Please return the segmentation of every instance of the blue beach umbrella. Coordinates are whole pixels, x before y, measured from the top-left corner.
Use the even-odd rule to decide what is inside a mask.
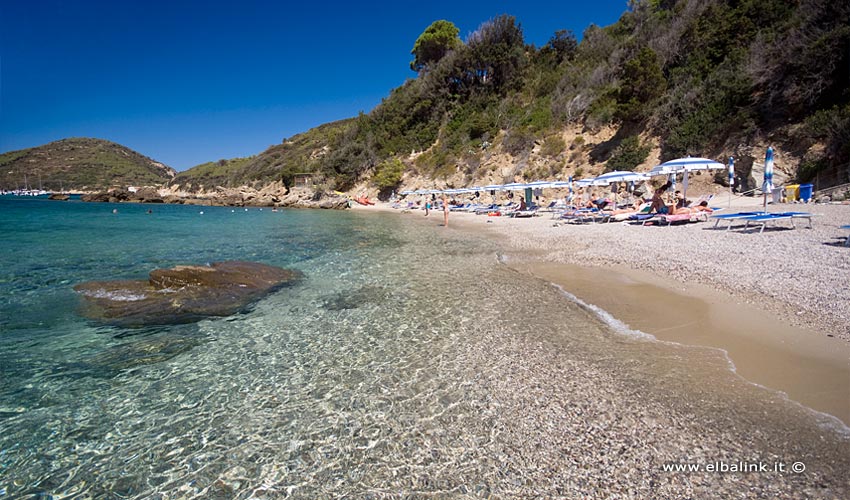
[[[730,187],[730,197],[729,206],[731,206],[731,200],[734,194],[734,180],[735,174],[734,163],[734,159],[731,155],[728,160],[728,179]]]
[[[735,171],[734,166],[734,159],[731,155],[728,160],[728,179],[730,186],[730,191],[733,186],[734,182]]]
[[[773,148],[769,146],[766,151],[764,171],[764,180],[762,188],[764,195],[764,206],[766,210],[768,194],[773,191],[773,185],[772,181],[774,168],[774,152]]]

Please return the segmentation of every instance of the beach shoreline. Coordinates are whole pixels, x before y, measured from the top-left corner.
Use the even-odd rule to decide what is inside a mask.
[[[769,211],[804,210],[814,213],[813,229],[806,228],[804,222],[796,222],[797,229],[767,229],[764,234],[743,233],[738,230],[713,229],[714,221],[671,227],[642,227],[619,223],[597,224],[569,224],[552,219],[551,212],[530,219],[478,216],[467,213],[451,212],[449,230],[468,230],[495,239],[508,247],[516,258],[563,263],[604,270],[613,266],[648,272],[667,282],[667,286],[675,290],[682,284],[697,283],[715,288],[730,295],[743,304],[756,305],[777,315],[790,324],[818,335],[840,339],[850,345],[850,288],[844,285],[850,281],[850,257],[841,240],[849,234],[838,227],[850,222],[850,205],[779,205],[769,207]],[[735,197],[727,212],[760,209],[760,199]],[[403,213],[385,203],[372,206],[353,206],[353,210]],[[421,210],[402,214],[411,217],[418,216],[426,221]],[[718,205],[726,207],[726,200],[721,200]]]
[[[812,229],[770,230],[757,234],[712,229],[713,222],[674,227],[639,227],[617,223],[574,225],[553,220],[550,213],[527,220],[451,212],[449,231],[467,231],[499,241],[503,249],[502,261],[514,269],[563,288],[578,299],[598,307],[626,325],[663,341],[724,350],[737,373],[747,381],[785,393],[791,399],[850,424],[850,292],[839,284],[850,282],[850,268],[838,227],[850,218],[850,205],[808,205],[806,210],[816,214]],[[426,218],[420,210],[402,214],[416,222],[442,226],[442,212]],[[403,212],[381,205],[356,208],[362,211]],[[741,199],[731,210],[753,209],[753,199]],[[797,207],[773,207],[773,211]],[[774,253],[764,254],[769,247]]]

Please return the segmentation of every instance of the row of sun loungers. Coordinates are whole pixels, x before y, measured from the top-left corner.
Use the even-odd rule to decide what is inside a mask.
[[[713,228],[720,229],[720,222],[726,222],[726,231],[736,227],[741,227],[743,231],[758,227],[760,235],[767,226],[788,222],[792,228],[796,228],[795,220],[807,220],[807,227],[811,230],[813,214],[806,212],[765,212],[761,211],[713,214],[703,211],[676,215],[662,214],[651,214],[640,211],[620,213],[616,214],[594,208],[562,208],[554,202],[542,209],[534,204],[524,210],[518,210],[518,205],[490,205],[470,204],[449,207],[451,211],[469,212],[481,215],[496,215],[520,218],[538,216],[540,211],[551,211],[554,219],[577,224],[592,223],[621,222],[643,225],[662,225],[670,226],[676,223],[706,222],[710,218],[716,220]],[[850,246],[850,237],[848,237],[844,246]],[[845,225],[841,229],[850,229],[850,225]]]

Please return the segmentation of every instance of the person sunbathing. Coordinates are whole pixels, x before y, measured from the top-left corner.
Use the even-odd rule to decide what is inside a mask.
[[[714,210],[707,206],[708,205],[707,201],[702,201],[700,204],[694,207],[684,207],[678,208],[674,206],[668,207],[671,215],[691,214],[704,212],[708,213],[712,213]]]
[[[613,210],[609,212],[605,211],[611,215],[626,214],[635,214],[648,209],[651,206],[642,199],[638,199],[631,208],[617,209]]]

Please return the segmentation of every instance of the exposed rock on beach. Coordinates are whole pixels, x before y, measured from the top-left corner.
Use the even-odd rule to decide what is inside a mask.
[[[168,269],[157,269],[151,272],[148,280],[93,281],[80,284],[73,288],[85,298],[84,315],[92,319],[115,325],[133,327],[149,325],[183,323],[195,321],[207,316],[226,316],[236,313],[252,302],[281,287],[298,281],[302,276],[300,272],[253,262],[227,261],[204,266],[178,266]]]

